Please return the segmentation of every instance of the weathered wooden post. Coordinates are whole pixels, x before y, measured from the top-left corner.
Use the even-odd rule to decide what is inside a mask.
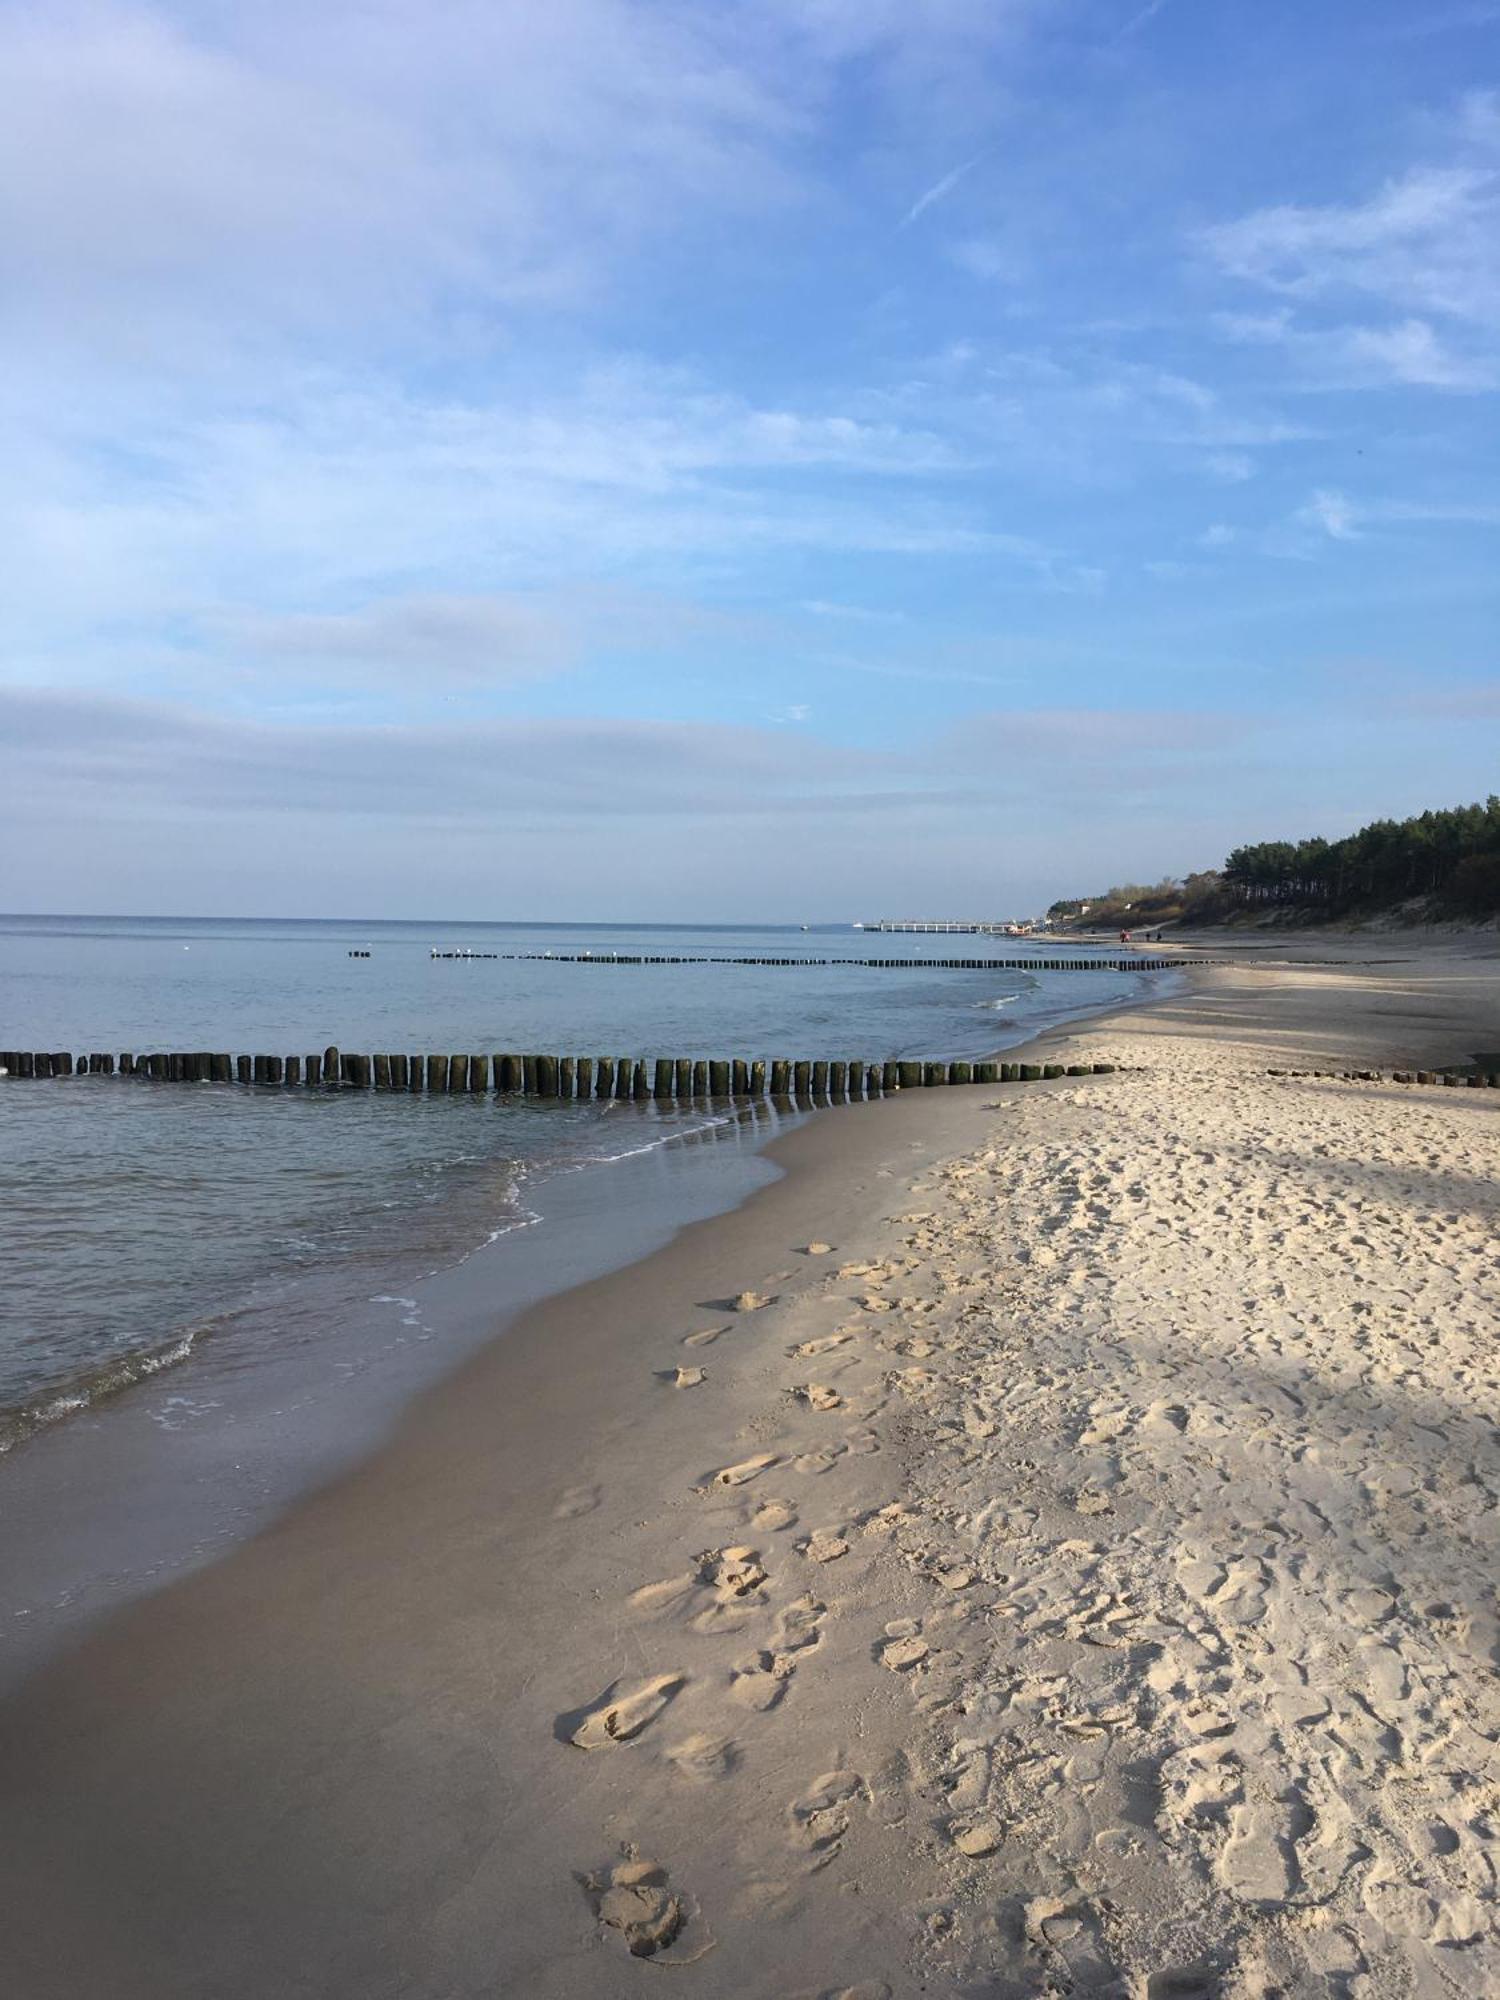
[[[576,1060],[576,1075],[577,1095],[580,1100],[590,1099],[593,1094],[593,1074],[594,1066],[593,1059],[579,1056]]]
[[[709,1060],[708,1065],[708,1093],[714,1097],[723,1097],[729,1095],[730,1074],[728,1062],[720,1060]]]
[[[447,1083],[447,1057],[429,1053],[425,1058],[426,1089],[429,1094],[446,1093]]]
[[[252,1081],[252,1059],[247,1055],[240,1054],[235,1057],[235,1070],[237,1083],[248,1084]],[[153,1064],[158,1060],[153,1057],[149,1059]],[[157,1074],[153,1067],[152,1074]]]
[[[301,1084],[301,1057],[294,1055],[289,1055],[285,1060],[285,1066],[284,1079],[287,1086],[296,1086]]]
[[[1109,1074],[1114,1073],[1116,1067],[1113,1063],[1105,1062],[1094,1062],[1091,1066],[1091,1074]]]
[[[324,1083],[336,1085],[340,1082],[342,1073],[340,1050],[335,1046],[330,1046],[324,1050],[322,1069]]]
[[[898,1076],[898,1084],[901,1089],[920,1088],[923,1081],[923,1066],[919,1061],[903,1060],[897,1064]]]
[[[654,1065],[653,1097],[658,1100],[668,1099],[672,1096],[675,1070],[673,1060],[669,1058],[657,1058]]]
[[[645,1101],[650,1095],[647,1064],[644,1059],[638,1059],[634,1065],[632,1079],[632,1096],[637,1101]]]
[[[1020,1064],[1018,1068],[1018,1080],[1022,1082],[1029,1082],[1041,1080],[1043,1073],[1041,1066],[1030,1064]]]
[[[269,1084],[281,1084],[283,1077],[283,1059],[278,1056],[267,1056],[266,1061],[266,1070],[265,1081]]]
[[[612,1099],[615,1092],[615,1059],[600,1056],[596,1061],[596,1094],[599,1099]]]
[[[1053,1062],[1043,1066],[1043,1075],[1046,1080],[1053,1080],[1066,1074],[1065,1065]]]
[[[973,1067],[973,1081],[980,1084],[994,1084],[998,1079],[999,1065],[994,1061],[977,1062]]]
[[[708,1062],[700,1058],[692,1063],[691,1076],[691,1094],[696,1097],[706,1097],[709,1091],[708,1074]]]
[[[558,1060],[552,1056],[539,1054],[536,1059],[536,1088],[538,1095],[549,1098],[558,1096]]]
[[[790,1095],[791,1081],[790,1064],[785,1060],[773,1060],[770,1067],[770,1093],[776,1097],[784,1097]]]
[[[792,1063],[793,1095],[800,1098],[810,1094],[812,1083],[812,1064],[808,1061],[803,1060]]]
[[[674,1063],[673,1093],[676,1098],[685,1100],[692,1096],[692,1061],[687,1058],[677,1058]]]
[[[629,1100],[633,1096],[635,1060],[629,1057],[623,1057],[617,1060],[615,1096],[617,1101]]]
[[[822,1096],[827,1094],[829,1085],[829,1064],[827,1060],[815,1060],[812,1065],[811,1076],[811,1088],[814,1095]]]
[[[847,1067],[847,1088],[851,1098],[861,1098],[865,1093],[865,1065],[863,1061],[855,1059],[849,1061]]]
[[[831,1060],[828,1069],[828,1084],[829,1094],[837,1098],[845,1095],[847,1087],[847,1062],[839,1060]]]
[[[895,1059],[884,1062],[881,1075],[882,1091],[889,1093],[902,1087],[901,1064]]]
[[[764,1060],[757,1059],[751,1062],[749,1076],[749,1093],[756,1097],[764,1097],[766,1089],[766,1065]]]
[[[734,1096],[741,1097],[749,1094],[749,1082],[748,1063],[743,1059],[732,1059],[731,1091]]]
[[[35,1061],[34,1052],[17,1051],[14,1058],[15,1074],[22,1079],[35,1079]]]
[[[388,1058],[389,1087],[394,1090],[405,1092],[408,1088],[408,1061],[405,1053],[392,1052]]]
[[[375,1053],[373,1060],[374,1088],[379,1089],[389,1089],[391,1085],[391,1056],[386,1053]]]
[[[968,1085],[974,1081],[973,1064],[965,1061],[956,1061],[949,1064],[947,1081],[951,1085]]]
[[[306,1087],[316,1087],[322,1084],[322,1057],[310,1052],[304,1058],[304,1082]]]
[[[558,1093],[562,1098],[570,1100],[576,1095],[576,1070],[574,1058],[562,1057],[558,1064]]]

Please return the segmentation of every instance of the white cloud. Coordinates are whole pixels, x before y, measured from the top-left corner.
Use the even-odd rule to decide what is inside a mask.
[[[1298,520],[1319,528],[1330,538],[1339,541],[1351,541],[1359,538],[1355,510],[1346,496],[1337,490],[1321,489],[1314,493],[1298,514]]]

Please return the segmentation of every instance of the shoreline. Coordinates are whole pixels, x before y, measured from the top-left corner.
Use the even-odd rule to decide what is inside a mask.
[[[233,1337],[198,1339],[185,1329],[167,1366],[135,1367],[119,1388],[29,1432],[0,1454],[0,1476],[12,1533],[4,1589],[7,1624],[0,1641],[0,1692],[18,1685],[102,1617],[223,1556],[388,1442],[413,1400],[443,1381],[535,1304],[596,1276],[630,1269],[684,1225],[733,1211],[776,1167],[767,1144],[821,1112],[850,1109],[843,1099],[765,1099],[703,1108],[708,1124],[651,1135],[615,1159],[556,1162],[517,1181],[539,1207],[426,1270],[386,1274],[356,1301],[337,1271],[324,1307],[316,1306],[320,1274],[304,1271],[294,1278],[328,1332],[312,1348],[244,1367]],[[1067,1025],[1150,1004],[1174,989],[1171,975],[1141,974],[1148,996],[1081,1007],[1058,1003],[1063,1019],[994,1048],[995,1056],[1037,1048]],[[380,1355],[383,1374],[371,1375],[368,1354]],[[637,1166],[637,1154],[668,1157]]]
[[[972,1505],[890,1515],[933,1483],[949,1449],[938,1388],[948,1304],[1027,1290],[1041,1313],[1059,1281],[1015,1248],[961,1279],[969,1237],[943,1210],[983,1160],[1087,1152],[1165,1108],[1150,1074],[896,1098],[810,1122],[769,1149],[783,1177],[638,1262],[536,1306],[411,1408],[383,1449],[220,1562],[115,1615],[0,1707],[1,1835],[22,1919],[12,1945],[29,1994],[447,1994],[625,1995],[643,1975],[615,1920],[680,1924],[660,1950],[708,1995],[820,1993],[862,1978],[895,1993],[950,1992],[984,1952],[1061,1965],[1076,1982],[1107,1943],[1075,1909],[1087,1870],[1069,1862],[1051,1913],[1019,1908],[1015,1936],[980,1939],[971,1911],[1003,1833],[925,1761],[979,1640],[963,1570],[987,1562]],[[1286,968],[1202,970],[1188,993],[1044,1034],[1043,1044],[1172,1053],[1185,1097],[1384,1115],[1378,1087],[1268,1085],[1262,1067],[1295,1048],[1369,1062],[1443,1060],[1452,1040],[1495,1018],[1495,965],[1456,983]],[[998,1488],[1013,1478],[1005,1421],[970,1429],[959,1402],[956,1437]],[[1030,1243],[1054,1171],[985,1226]],[[1486,1100],[1416,1106],[1408,1093],[1399,1114],[1493,1126]],[[592,1736],[586,1711],[635,1698],[644,1683],[645,1720]],[[776,1462],[741,1485],[713,1475],[763,1453]],[[1108,1511],[1086,1509],[1073,1538],[1108,1527]],[[682,1388],[659,1379],[682,1366],[707,1376]],[[764,1308],[732,1310],[742,1292],[767,1294]]]

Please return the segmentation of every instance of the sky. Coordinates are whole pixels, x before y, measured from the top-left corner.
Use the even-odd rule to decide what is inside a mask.
[[[1500,0],[535,0],[191,0],[138,6],[0,1],[0,902],[30,910],[663,921],[1023,915],[1063,896],[1217,864],[1242,839],[1297,838],[1485,795],[1500,785]]]

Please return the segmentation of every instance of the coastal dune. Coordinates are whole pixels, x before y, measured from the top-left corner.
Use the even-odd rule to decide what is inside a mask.
[[[0,1708],[0,1846],[11,1989],[30,1996],[627,1996],[669,1972],[683,1992],[774,2000],[904,2000],[919,1994],[1482,1996],[1499,1990],[1495,1544],[1500,1482],[1500,1094],[1331,1081],[1271,1070],[1437,1064],[1500,1045],[1500,957],[1389,947],[1390,964],[1201,969],[1185,996],[1052,1038],[1056,1059],[1116,1062],[1119,1072],[1008,1091],[932,1092],[830,1112],[778,1144],[784,1179],[637,1266],[539,1307],[411,1413],[387,1449],[225,1561],[112,1618]]]

